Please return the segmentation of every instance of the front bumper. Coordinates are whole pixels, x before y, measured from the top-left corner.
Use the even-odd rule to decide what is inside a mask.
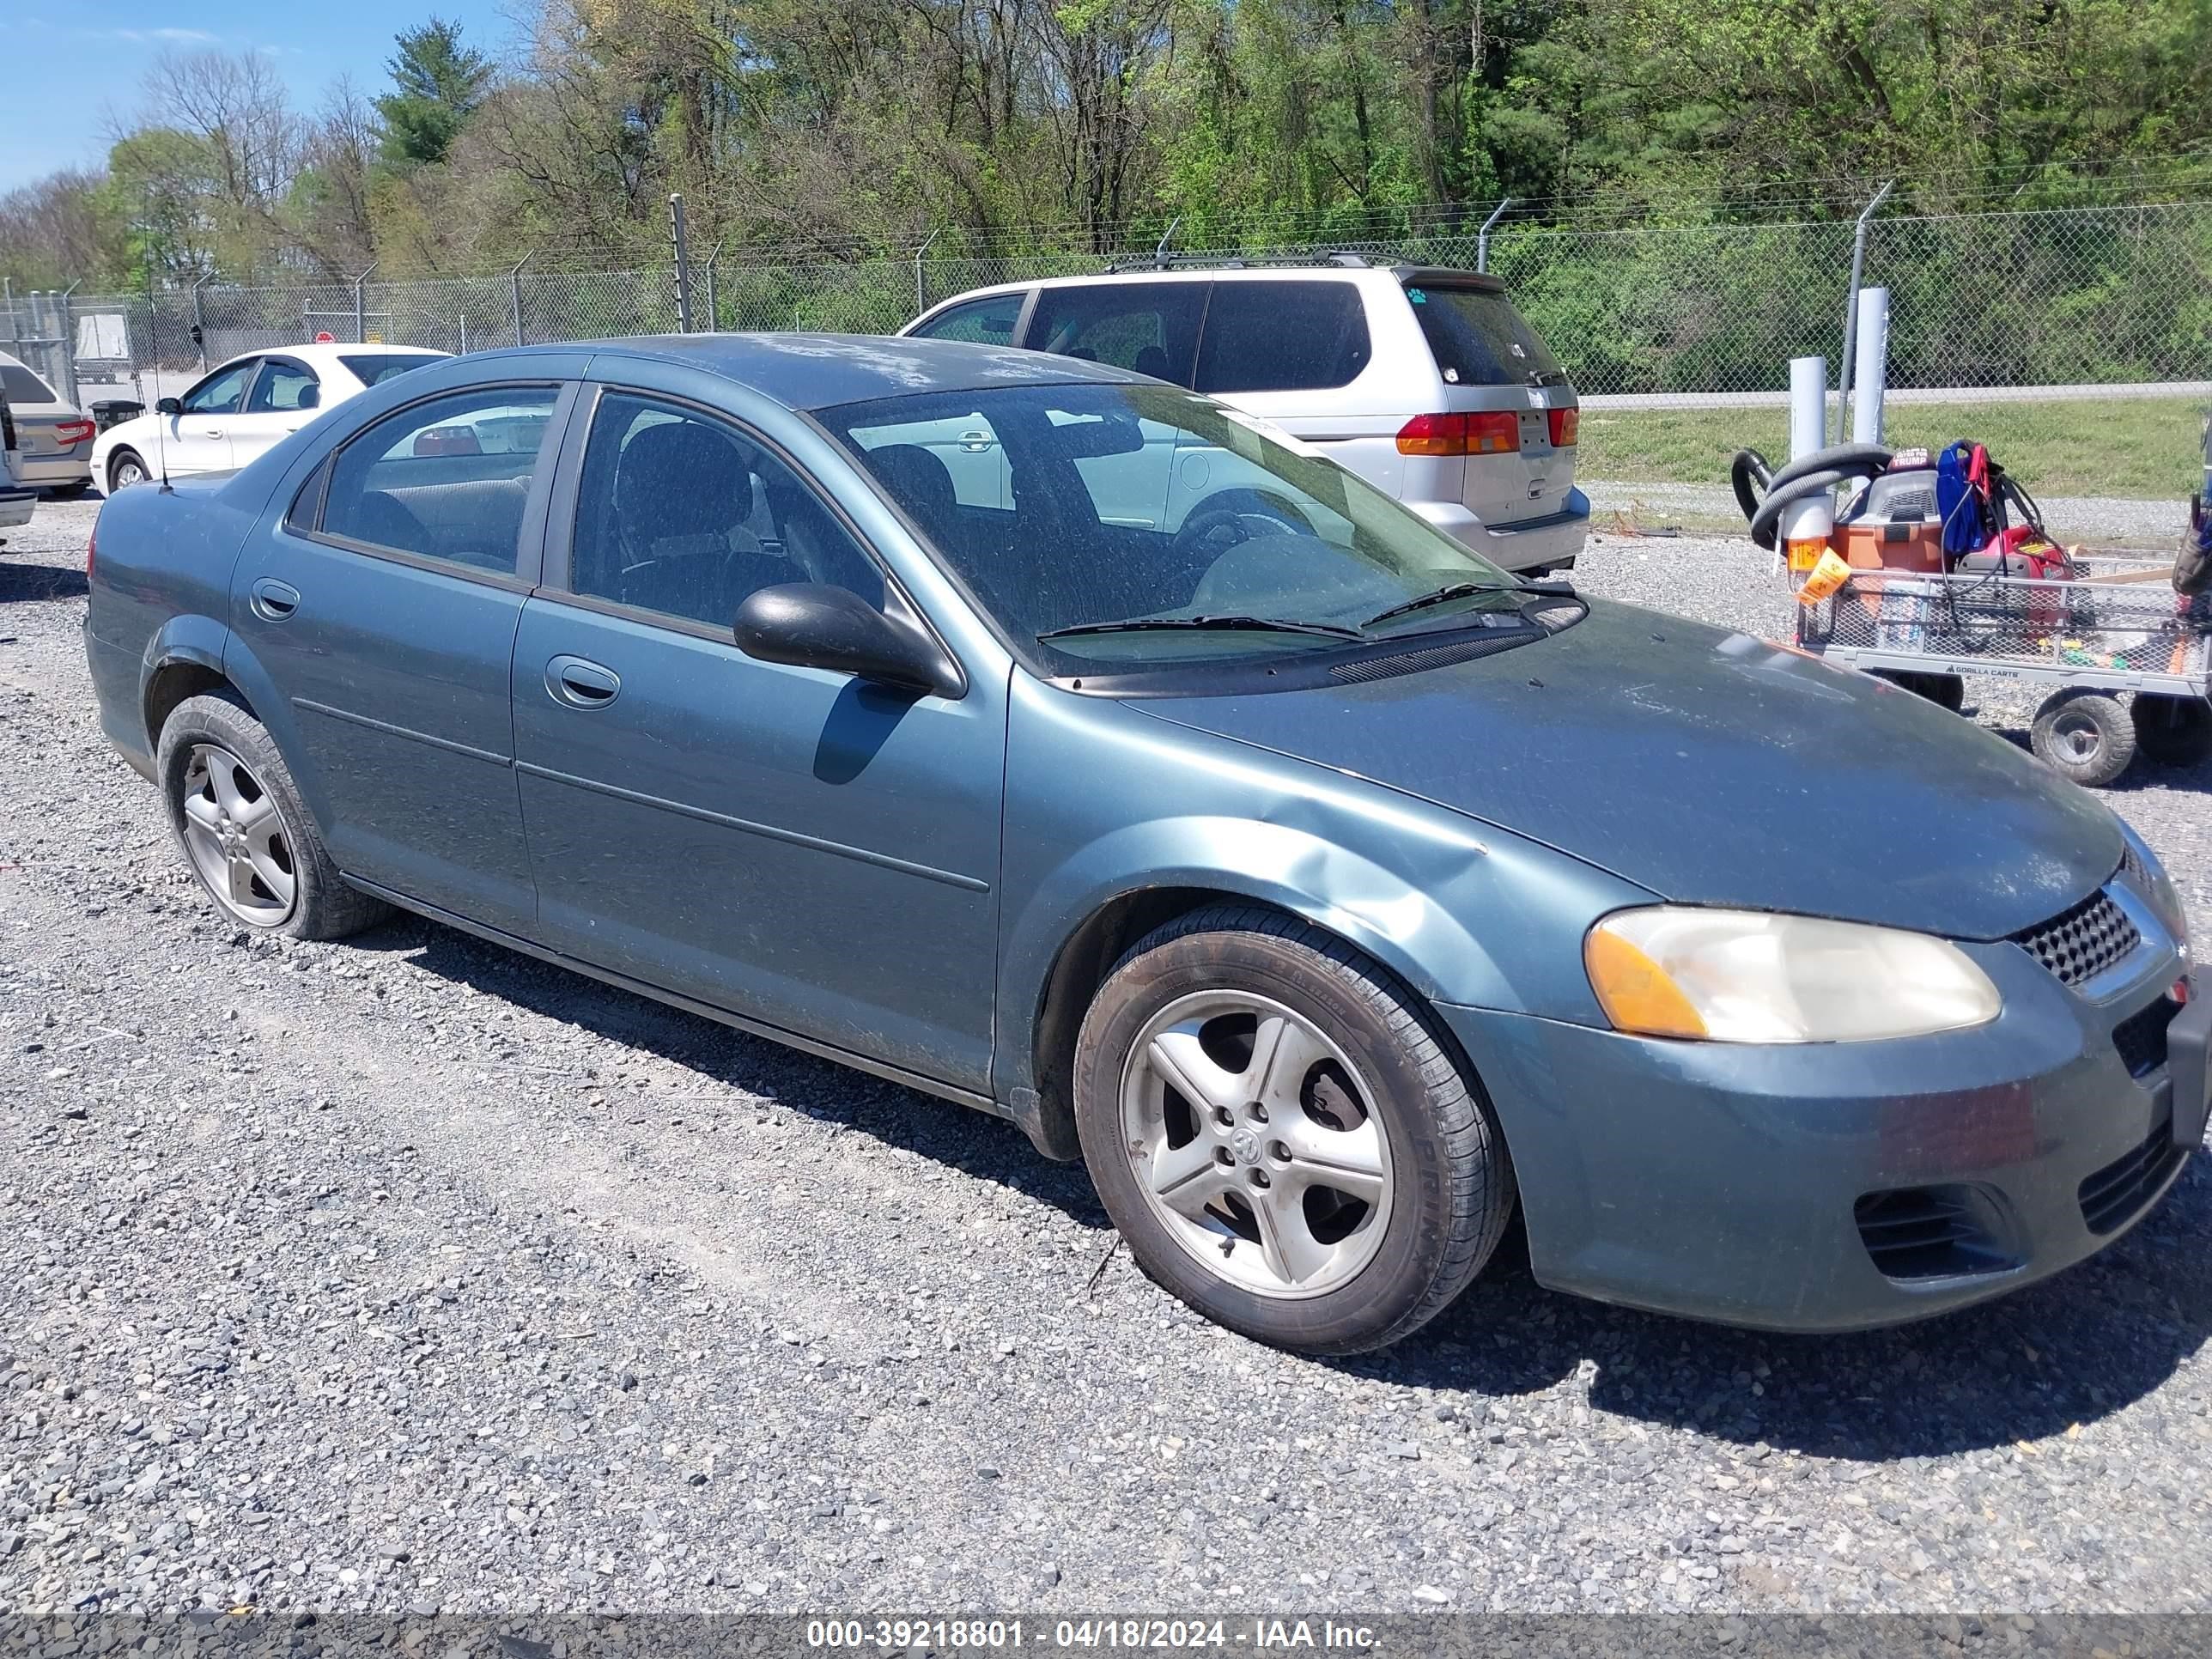
[[[1535,1277],[1548,1286],[1612,1302],[1731,1324],[1806,1332],[1853,1329],[1911,1320],[1984,1299],[2057,1273],[2112,1243],[2157,1205],[2203,1136],[2212,999],[2200,993],[2166,1028],[2166,1059],[2131,1074],[2113,1033],[2163,996],[2185,964],[2164,948],[2105,1004],[2081,1002],[2016,946],[1967,946],[1997,984],[2006,1011],[1976,1030],[1887,1042],[1769,1047],[1656,1041],[1522,1015],[1452,1007],[1441,1009],[1490,1091],[1514,1160]],[[1969,1249],[1898,1253],[1920,1204],[1930,1226],[1980,1233]]]
[[[1571,569],[1587,539],[1590,502],[1579,489],[1570,489],[1561,511],[1515,525],[1487,526],[1475,513],[1459,501],[1407,499],[1402,504],[1433,526],[1498,566],[1516,572]]]

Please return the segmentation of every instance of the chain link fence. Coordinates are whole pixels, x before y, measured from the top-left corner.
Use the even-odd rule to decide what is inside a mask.
[[[716,256],[688,266],[592,272],[529,270],[451,279],[185,289],[126,295],[8,295],[0,303],[0,348],[15,350],[87,403],[98,386],[128,382],[149,402],[229,355],[324,337],[465,351],[507,344],[670,331],[679,328],[686,282],[694,328],[890,332],[934,302],[979,285],[1151,264],[1151,244],[1115,256],[1049,252],[998,253],[933,238],[926,255],[786,264]],[[1360,255],[1372,261],[1488,269],[1503,278],[1585,393],[1697,398],[1784,392],[1791,356],[1841,357],[1853,227],[1847,222],[1585,230],[1507,220],[1484,237],[1476,216],[1417,234],[1307,245],[1177,250],[1182,260]],[[2212,380],[2212,202],[1873,221],[1864,281],[1892,289],[1889,385],[1899,389],[2166,384]]]

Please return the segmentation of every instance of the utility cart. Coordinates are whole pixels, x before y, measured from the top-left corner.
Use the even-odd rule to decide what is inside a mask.
[[[1956,710],[1962,704],[1966,674],[2016,680],[2051,688],[2031,724],[2031,746],[2039,757],[2076,783],[2094,787],[2116,780],[2137,753],[2163,765],[2191,766],[2212,755],[2212,593],[2183,596],[2172,585],[2172,561],[2096,555],[2081,562],[2074,580],[2055,580],[1995,574],[1858,568],[1829,597],[1798,607],[1797,643],[1809,653],[1879,675]]]

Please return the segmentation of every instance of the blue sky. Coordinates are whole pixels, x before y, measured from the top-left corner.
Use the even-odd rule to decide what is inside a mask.
[[[465,39],[499,57],[519,40],[515,0],[196,0],[143,4],[135,0],[47,6],[36,0],[0,0],[0,35],[16,60],[0,102],[0,191],[14,188],[61,167],[95,165],[105,158],[111,119],[128,120],[138,107],[140,77],[162,50],[258,51],[269,54],[286,81],[296,107],[311,110],[329,82],[349,72],[370,95],[389,87],[384,66],[397,33],[437,13],[461,24]]]

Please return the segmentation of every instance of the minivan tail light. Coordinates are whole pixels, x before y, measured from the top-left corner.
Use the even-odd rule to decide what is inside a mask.
[[[1467,453],[1467,416],[1449,413],[1417,415],[1404,424],[1397,434],[1396,445],[1401,454],[1420,456],[1460,456]]]
[[[1577,408],[1553,409],[1548,411],[1549,434],[1553,448],[1576,447],[1578,433],[1579,411]]]
[[[96,424],[89,419],[78,418],[58,422],[54,429],[58,443],[64,447],[70,447],[91,439],[97,431]]]
[[[1468,418],[1468,453],[1473,454],[1518,453],[1520,446],[1520,426],[1518,415],[1511,412],[1471,414]]]
[[[1418,415],[1405,423],[1397,434],[1396,446],[1401,454],[1420,456],[1446,456],[1516,453],[1519,448],[1519,422],[1514,412],[1468,414],[1446,413]]]

